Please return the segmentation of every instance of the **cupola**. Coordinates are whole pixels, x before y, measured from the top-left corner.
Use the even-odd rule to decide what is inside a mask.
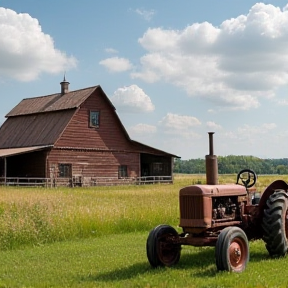
[[[64,74],[64,78],[62,82],[60,83],[61,87],[61,95],[63,95],[69,92],[69,84],[70,84],[67,80],[66,82],[65,76]]]

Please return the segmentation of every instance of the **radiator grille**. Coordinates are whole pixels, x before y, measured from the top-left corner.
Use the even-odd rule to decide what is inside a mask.
[[[182,195],[180,198],[180,213],[181,219],[204,219],[203,199],[203,196],[195,196],[191,197],[190,195]]]

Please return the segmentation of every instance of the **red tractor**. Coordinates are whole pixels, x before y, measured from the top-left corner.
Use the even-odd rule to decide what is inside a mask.
[[[174,228],[168,225],[160,225],[154,228],[149,234],[146,245],[147,258],[152,267],[165,266],[171,266],[177,264],[180,258],[181,245],[204,246],[215,246],[215,253],[217,269],[238,272],[242,272],[249,260],[249,247],[248,240],[263,238],[270,256],[275,257],[283,256],[287,253],[288,219],[288,184],[282,180],[276,180],[266,188],[261,197],[254,187],[258,176],[250,169],[245,169],[239,172],[237,176],[236,184],[218,185],[218,169],[217,158],[213,153],[213,132],[209,132],[209,155],[206,155],[206,185],[192,185],[181,189],[179,193],[180,209],[180,226],[183,232],[178,234]]]

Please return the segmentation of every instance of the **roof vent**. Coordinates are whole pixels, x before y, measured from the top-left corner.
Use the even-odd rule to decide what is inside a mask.
[[[69,85],[70,83],[66,81],[65,76],[64,74],[64,78],[62,82],[60,83],[61,87],[61,95],[63,95],[69,92]]]

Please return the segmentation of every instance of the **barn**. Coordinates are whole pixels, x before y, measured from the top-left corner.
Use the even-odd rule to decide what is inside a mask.
[[[44,96],[24,99],[6,115],[6,120],[0,128],[0,182],[7,185],[16,183],[23,184],[43,183],[53,186],[85,186],[130,183],[152,183],[162,181],[173,182],[173,166],[174,158],[178,156],[151,147],[130,139],[128,134],[120,120],[112,103],[99,85],[69,92],[69,83],[65,78],[60,84],[60,93]]]

